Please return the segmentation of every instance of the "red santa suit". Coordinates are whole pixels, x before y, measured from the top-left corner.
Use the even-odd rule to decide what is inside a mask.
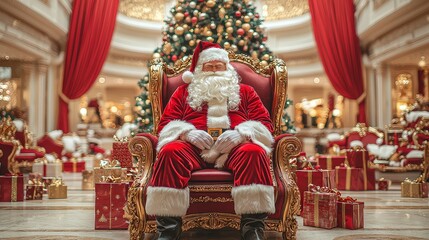
[[[273,141],[272,133],[273,127],[269,114],[254,89],[248,85],[240,84],[239,88],[240,102],[236,110],[227,110],[225,105],[225,115],[219,114],[223,106],[207,103],[203,104],[201,110],[195,110],[188,104],[188,84],[179,87],[172,96],[163,113],[159,126],[158,158],[154,166],[154,171],[147,190],[146,211],[149,215],[177,217],[185,215],[189,205],[189,191],[188,184],[192,172],[204,168],[213,167],[213,165],[204,161],[202,157],[202,150],[188,142],[179,139],[181,135],[195,129],[207,131],[208,126],[219,125],[225,128],[234,129],[247,140],[236,146],[227,154],[227,158],[217,160],[216,165],[232,172],[234,177],[234,185],[232,191],[235,207],[236,214],[275,213],[274,187],[270,171],[270,160],[269,155]]]

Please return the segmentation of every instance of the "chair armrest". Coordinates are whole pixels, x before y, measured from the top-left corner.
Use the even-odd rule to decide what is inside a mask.
[[[136,187],[141,186],[145,186],[149,180],[152,173],[152,169],[156,158],[156,149],[158,138],[152,134],[146,133],[140,133],[131,139],[128,146],[131,153],[134,156],[138,159],[138,183],[135,181]]]

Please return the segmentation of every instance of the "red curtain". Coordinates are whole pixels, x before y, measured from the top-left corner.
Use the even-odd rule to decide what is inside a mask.
[[[425,73],[424,69],[420,68],[418,70],[418,94],[422,95],[424,97],[428,97],[426,96],[425,95]]]
[[[66,133],[69,132],[69,122],[68,118],[69,112],[68,104],[70,100],[79,98],[88,91],[95,81],[104,63],[108,53],[115,25],[119,0],[74,0],[70,20],[65,59],[64,73],[59,103],[58,128],[62,130]]]
[[[361,62],[361,56],[359,40],[356,34],[353,0],[309,0],[309,5],[314,35],[317,46],[318,52],[326,73],[331,83],[337,92],[347,98],[357,100],[359,105],[359,113],[357,117],[358,122],[366,123],[364,82],[363,82]]]

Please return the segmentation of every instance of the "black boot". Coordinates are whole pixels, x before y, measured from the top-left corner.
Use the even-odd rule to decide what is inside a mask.
[[[263,240],[264,238],[264,227],[265,229],[264,221],[267,217],[267,214],[263,213],[259,214],[243,214],[241,218],[241,222],[240,226],[242,239],[247,240]]]
[[[156,217],[157,226],[158,234],[159,232],[158,240],[176,240],[180,239],[182,223],[182,218],[180,217]]]

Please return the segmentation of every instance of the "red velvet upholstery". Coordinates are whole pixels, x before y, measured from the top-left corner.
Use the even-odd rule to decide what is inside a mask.
[[[0,175],[4,175],[11,172],[9,171],[9,167],[11,163],[11,160],[14,159],[15,154],[18,146],[18,142],[16,141],[6,141],[0,140],[0,148],[1,152],[0,157]]]
[[[365,148],[368,144],[376,144],[377,139],[381,138],[380,137],[373,133],[369,132],[365,133],[367,134],[363,136],[358,135],[360,134],[356,132],[351,132],[347,138],[346,147],[349,148],[350,148],[350,143],[355,140],[358,140],[362,142]]]
[[[47,154],[48,153],[54,153],[59,157],[61,157],[62,156],[63,146],[61,142],[56,141],[46,134],[39,139],[38,138],[37,145],[44,148]]]
[[[191,182],[232,182],[233,178],[233,174],[227,171],[223,171],[215,169],[203,169],[193,172],[191,175]]]

